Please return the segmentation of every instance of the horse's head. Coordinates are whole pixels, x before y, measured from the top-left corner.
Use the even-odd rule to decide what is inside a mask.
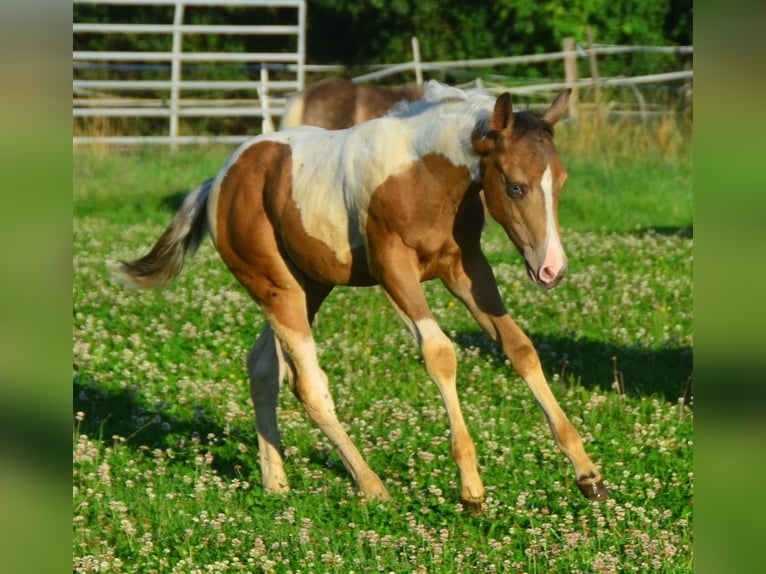
[[[513,113],[509,94],[505,93],[498,97],[488,124],[477,126],[472,137],[473,147],[480,156],[480,169],[487,208],[493,218],[502,225],[509,237],[524,257],[529,277],[535,283],[546,289],[554,288],[566,274],[567,259],[559,238],[558,199],[567,176],[554,145],[552,127],[565,113],[570,91],[560,93],[549,109],[542,116],[528,111]]]

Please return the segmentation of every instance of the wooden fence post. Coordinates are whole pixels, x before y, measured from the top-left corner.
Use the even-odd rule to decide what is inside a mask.
[[[571,119],[576,120],[578,116],[579,90],[578,86],[579,74],[578,76],[577,55],[574,37],[566,37],[563,41],[563,50],[565,53],[564,60],[565,76],[567,87],[571,88],[572,92],[569,99],[569,115]]]
[[[592,29],[589,25],[585,30],[587,45],[589,53],[590,72],[594,90],[594,99],[597,112],[600,116],[601,110],[601,82],[598,67],[597,54],[593,51],[594,46]]]

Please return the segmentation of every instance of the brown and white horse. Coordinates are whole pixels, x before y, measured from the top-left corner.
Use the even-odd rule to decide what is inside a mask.
[[[449,419],[452,455],[460,471],[462,503],[479,508],[486,494],[477,467],[475,447],[464,422],[456,389],[456,355],[453,345],[432,316],[420,283],[438,277],[468,308],[479,325],[497,342],[542,407],[557,444],[572,463],[580,490],[591,500],[608,497],[601,475],[584,450],[580,436],[557,403],[547,383],[531,341],[507,314],[492,271],[479,246],[485,213],[479,193],[483,188],[488,210],[523,256],[530,279],[546,290],[557,286],[568,268],[560,239],[556,204],[567,176],[554,145],[551,128],[566,110],[569,92],[562,92],[543,115],[525,111],[513,113],[509,93],[495,98],[428,82],[424,100],[401,106],[388,115],[339,132],[304,126],[256,137],[240,146],[216,176],[189,194],[174,220],[147,255],[133,262],[111,264],[115,279],[138,289],[167,284],[180,273],[186,252],[193,252],[208,230],[224,262],[266,314],[268,322],[249,354],[247,363],[255,411],[263,485],[267,491],[280,492],[288,490],[277,425],[277,394],[283,376],[307,413],[331,441],[365,498],[389,498],[383,482],[364,460],[336,416],[326,374],[319,365],[310,323],[334,285],[380,285],[419,345],[429,374],[439,388]]]
[[[344,78],[334,77],[320,80],[288,100],[280,125],[280,130],[301,125],[311,125],[329,129],[345,129],[362,122],[385,115],[394,105],[401,101],[413,101],[423,97],[423,87],[416,84],[409,84],[393,87],[356,83]]]

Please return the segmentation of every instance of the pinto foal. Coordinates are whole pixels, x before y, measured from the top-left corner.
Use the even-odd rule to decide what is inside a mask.
[[[380,285],[420,346],[429,375],[437,385],[447,411],[451,433],[451,451],[460,473],[462,503],[479,508],[486,494],[478,472],[475,448],[459,406],[456,384],[456,354],[452,343],[433,318],[420,283],[437,277],[467,307],[479,325],[495,340],[533,393],[547,419],[555,441],[573,465],[578,486],[589,500],[608,497],[601,475],[584,450],[581,439],[551,393],[533,344],[506,312],[491,268],[479,245],[485,210],[479,193],[483,188],[487,209],[522,254],[531,280],[546,290],[555,287],[567,272],[567,260],[559,236],[557,202],[567,175],[553,143],[552,127],[565,113],[569,92],[562,92],[544,114],[513,112],[508,92],[495,98],[429,82],[423,100],[401,105],[388,115],[339,132],[304,126],[256,137],[239,146],[217,175],[189,194],[173,221],[146,256],[135,261],[112,264],[113,277],[130,287],[145,288],[167,284],[180,273],[186,252],[193,252],[208,231],[227,266],[265,313],[268,321],[248,356],[247,365],[255,411],[263,485],[268,492],[283,492],[289,488],[281,454],[277,418],[277,393],[284,377],[309,416],[330,440],[365,498],[389,499],[384,483],[365,461],[337,418],[326,374],[319,365],[310,323],[334,285]]]

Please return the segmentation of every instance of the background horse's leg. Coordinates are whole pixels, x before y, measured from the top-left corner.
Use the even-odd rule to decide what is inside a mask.
[[[459,403],[456,385],[457,359],[453,344],[440,328],[432,316],[415,271],[407,273],[407,265],[393,265],[394,269],[381,275],[381,284],[396,310],[415,336],[419,344],[429,374],[438,387],[448,415],[451,434],[451,450],[453,458],[460,471],[461,485],[460,497],[463,504],[473,509],[479,509],[485,497],[485,490],[478,471],[475,446],[466,426]]]
[[[288,379],[292,390],[313,422],[322,430],[334,447],[365,498],[370,499],[390,499],[389,495],[381,480],[368,465],[337,418],[334,402],[331,396],[327,376],[318,363],[316,347],[310,327],[310,319],[330,289],[323,286],[307,289],[305,299],[298,289],[280,292],[278,304],[264,305],[268,318],[285,354],[286,363],[293,373]]]
[[[593,500],[609,498],[599,472],[586,453],[580,436],[557,402],[548,385],[537,353],[528,337],[509,316],[502,302],[492,270],[483,253],[477,248],[459,260],[443,280],[448,289],[464,303],[476,320],[489,334],[493,339],[501,344],[504,352],[515,369],[531,390],[545,415],[557,444],[573,465],[580,490],[588,498]]]
[[[267,323],[248,355],[247,362],[251,395],[255,409],[259,449],[259,457],[264,490],[271,492],[284,492],[290,489],[285,473],[281,451],[277,421],[277,404],[280,382],[286,373],[281,350],[271,327]]]

